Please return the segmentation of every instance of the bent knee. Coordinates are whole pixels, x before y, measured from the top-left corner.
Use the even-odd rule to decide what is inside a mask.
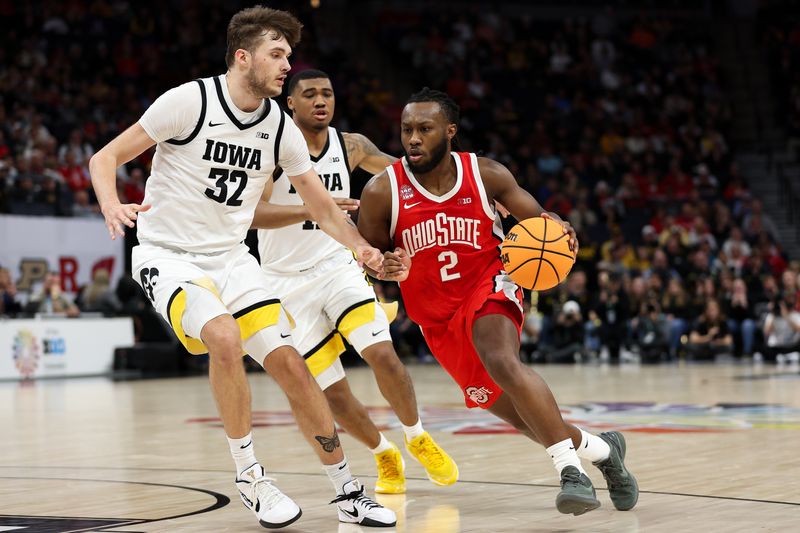
[[[523,371],[523,366],[519,358],[512,353],[504,351],[489,351],[481,355],[481,359],[487,371],[490,375],[501,387],[508,383],[512,383],[520,377]]]
[[[242,357],[243,352],[239,326],[230,315],[224,315],[214,319],[206,324],[201,331],[201,339],[208,349],[211,356],[218,359],[228,360]]]

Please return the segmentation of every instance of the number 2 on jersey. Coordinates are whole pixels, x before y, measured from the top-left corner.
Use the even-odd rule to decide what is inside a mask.
[[[440,268],[441,277],[442,281],[450,281],[461,278],[460,273],[451,271],[458,264],[458,257],[454,251],[443,251],[438,256],[438,261],[443,262],[449,262]]]
[[[247,174],[243,171],[239,170],[230,171],[227,169],[215,168],[211,168],[208,178],[216,181],[215,182],[216,189],[208,188],[205,191],[205,195],[209,198],[219,203],[224,203],[229,206],[241,206],[243,202],[239,199],[247,184],[248,178]],[[228,182],[238,185],[235,191],[228,199]]]

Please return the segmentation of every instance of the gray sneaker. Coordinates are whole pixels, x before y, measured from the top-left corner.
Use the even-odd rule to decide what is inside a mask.
[[[597,500],[594,487],[588,477],[573,466],[567,466],[561,472],[561,490],[556,499],[556,506],[559,512],[566,514],[580,515],[599,507],[601,503]]]
[[[626,453],[626,444],[623,434],[617,431],[600,433],[599,437],[610,445],[610,455],[606,460],[594,463],[601,471],[606,481],[611,500],[617,510],[624,511],[632,509],[637,504],[639,492],[637,481],[624,465],[624,461]]]

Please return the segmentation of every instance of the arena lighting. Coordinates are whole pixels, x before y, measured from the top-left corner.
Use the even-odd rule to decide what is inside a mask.
[[[312,8],[316,8],[315,9],[320,7],[320,0],[310,0],[310,4]]]

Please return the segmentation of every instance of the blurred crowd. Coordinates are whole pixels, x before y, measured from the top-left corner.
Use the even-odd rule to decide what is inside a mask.
[[[759,33],[768,54],[769,65],[774,83],[774,89],[778,122],[786,130],[788,141],[788,149],[796,161],[800,161],[800,17],[795,10],[787,10],[778,5],[771,8],[766,7],[760,11],[759,22]]]
[[[460,146],[503,162],[546,209],[559,213],[576,227],[581,245],[576,265],[566,283],[550,291],[529,296],[522,348],[529,360],[567,362],[596,357],[616,361],[633,354],[645,361],[667,360],[682,355],[707,360],[721,353],[778,360],[800,347],[800,265],[790,263],[780,246],[774,221],[750,191],[735,161],[729,133],[731,113],[704,21],[621,17],[610,8],[590,17],[555,21],[506,16],[466,7],[454,11],[444,7],[422,13],[379,6],[369,30],[380,58],[411,91],[425,85],[446,91],[461,105]],[[8,30],[0,34],[5,54],[0,66],[0,212],[99,217],[86,166],[92,153],[139,116],[160,92],[190,78],[221,72],[225,21],[238,4],[189,3],[186,9],[167,4],[75,0],[64,4],[12,5],[0,14]],[[305,3],[298,13],[306,24],[304,39],[294,55],[294,71],[314,66],[331,73],[337,93],[337,126],[366,134],[389,153],[401,154],[396,126],[405,94],[398,94],[337,38],[336,18],[316,16]],[[119,170],[119,194],[124,201],[141,202],[151,152]],[[402,311],[391,327],[402,350],[411,357],[429,358],[423,337]],[[781,38],[783,75],[793,80],[788,101],[797,103],[797,26]],[[0,280],[6,314],[13,284],[6,273]],[[114,298],[102,298],[104,308],[126,308],[116,289]],[[400,299],[396,286],[386,285],[379,288],[386,299]],[[48,310],[56,304],[47,296],[38,299]],[[787,120],[800,124],[798,109]]]

